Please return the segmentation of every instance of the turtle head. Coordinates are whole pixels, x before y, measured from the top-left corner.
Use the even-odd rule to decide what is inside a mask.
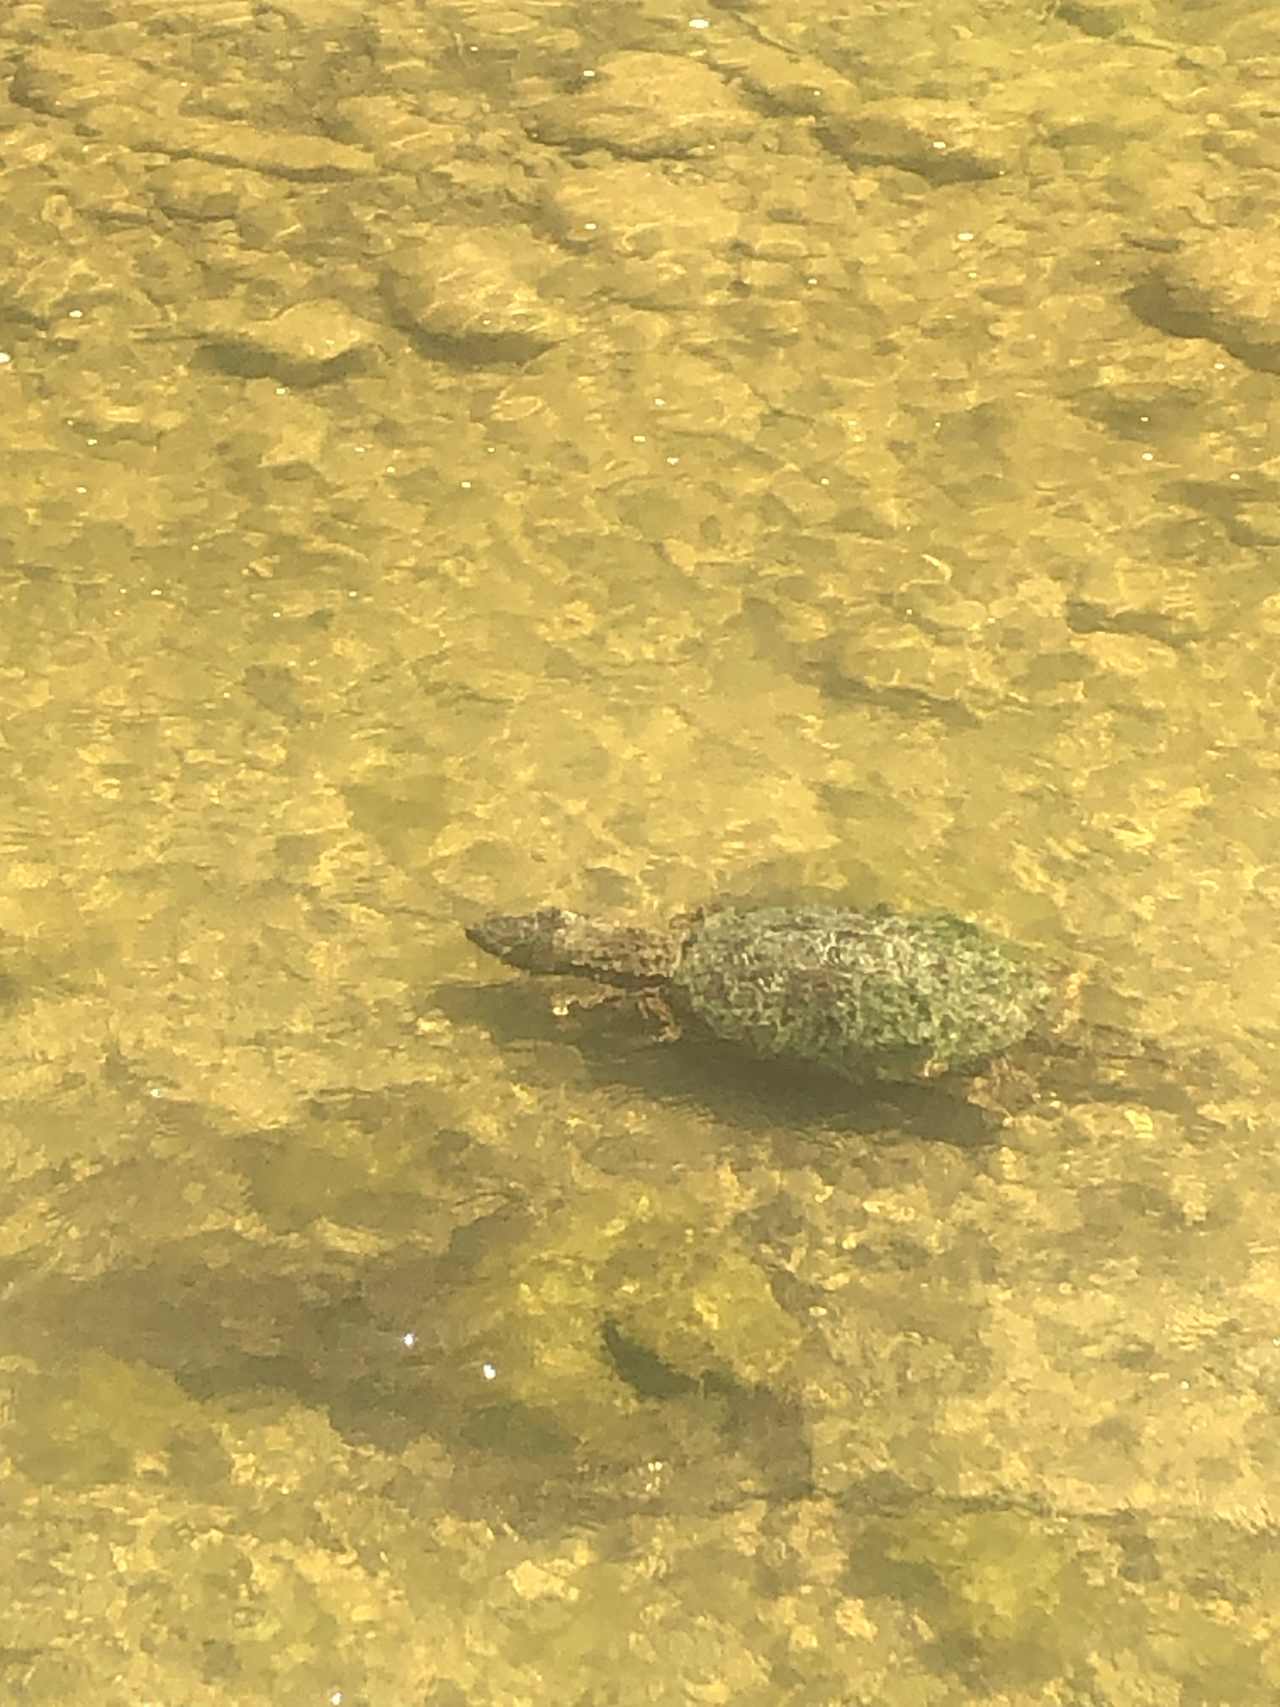
[[[675,941],[665,933],[599,922],[574,912],[554,907],[519,915],[492,914],[466,929],[466,935],[475,945],[506,964],[530,973],[581,976],[629,990],[653,987],[670,979],[679,954]]]
[[[476,946],[506,964],[531,973],[563,973],[573,970],[566,953],[565,935],[581,922],[580,915],[556,908],[544,908],[530,913],[513,915],[493,914],[466,928],[466,935]]]

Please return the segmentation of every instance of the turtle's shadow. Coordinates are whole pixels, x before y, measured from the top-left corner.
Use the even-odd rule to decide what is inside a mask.
[[[439,1005],[466,1007],[465,1020],[485,1027],[506,1059],[511,1076],[530,1086],[549,1082],[562,1050],[572,1051],[581,1074],[594,1086],[629,1089],[655,1101],[694,1107],[716,1119],[754,1132],[780,1128],[827,1134],[925,1138],[968,1147],[996,1142],[1003,1123],[990,1111],[964,1098],[962,1080],[929,1084],[855,1084],[810,1064],[760,1062],[727,1044],[696,1035],[663,1042],[632,1001],[596,1002],[558,1014],[551,1004],[562,992],[531,993],[527,985],[506,983],[450,994],[462,1000]]]

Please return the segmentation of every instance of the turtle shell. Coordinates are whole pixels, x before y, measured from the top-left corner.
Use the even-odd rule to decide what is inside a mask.
[[[720,1038],[743,1047],[759,1058],[813,1062],[853,1080],[909,1080],[974,1069],[1027,1037],[1053,1000],[1052,982],[1027,954],[971,923],[946,913],[909,915],[882,908],[867,911],[819,907],[726,908],[691,923],[670,987],[672,1004]]]

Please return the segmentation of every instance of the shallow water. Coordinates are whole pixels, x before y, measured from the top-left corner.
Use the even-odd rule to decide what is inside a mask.
[[[817,19],[784,5],[688,23],[586,11],[196,2],[165,12],[113,0],[88,14],[12,12],[6,166],[4,721],[4,1340],[13,1568],[0,1614],[0,1677],[12,1699],[38,1703],[735,1702],[1272,1702],[1277,1688],[1277,1085],[1277,519],[1268,481],[1277,424],[1263,46],[1225,15],[867,11]],[[858,1096],[646,1040],[622,1013],[555,1014],[474,954],[462,929],[481,913],[554,903],[657,920],[708,898],[949,907],[1088,972],[1087,1011],[1214,1070],[1163,1105],[1127,1084],[1044,1094],[996,1131],[950,1095]]]

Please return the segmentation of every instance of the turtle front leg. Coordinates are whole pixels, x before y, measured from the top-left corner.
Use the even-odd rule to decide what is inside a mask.
[[[583,994],[567,994],[556,997],[550,1005],[553,1013],[562,1019],[573,1013],[619,1002],[627,998],[629,992],[618,988],[601,986]]]
[[[570,994],[557,997],[551,1004],[551,1011],[560,1018],[599,1007],[624,1002],[632,1002],[657,1034],[648,1041],[660,1043],[676,1042],[682,1035],[681,1024],[669,1001],[661,991],[653,989],[636,991],[610,987],[600,987],[583,994]]]
[[[682,1026],[669,1000],[660,990],[650,989],[639,992],[638,1004],[644,1017],[656,1027],[657,1035],[655,1041],[663,1043],[677,1041],[682,1035]]]

